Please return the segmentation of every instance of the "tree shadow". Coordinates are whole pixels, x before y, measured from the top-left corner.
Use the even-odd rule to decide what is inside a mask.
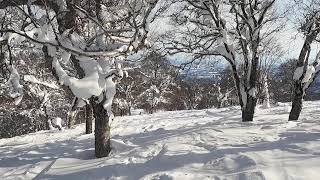
[[[243,153],[258,152],[272,150],[278,150],[299,155],[305,155],[303,159],[312,158],[320,158],[320,152],[315,152],[296,144],[319,141],[320,135],[320,131],[314,130],[312,132],[289,130],[279,133],[279,139],[274,141],[259,141],[248,144],[232,145],[224,148],[206,147],[200,144],[193,144],[196,146],[203,147],[208,151],[204,153],[196,153],[192,152],[176,154],[172,155],[166,154],[165,149],[161,149],[157,155],[146,159],[145,162],[129,163],[119,163],[115,164],[108,161],[114,156],[98,159],[94,159],[94,142],[92,138],[81,140],[73,139],[52,143],[47,143],[42,145],[28,146],[25,148],[19,148],[20,152],[15,151],[10,145],[1,147],[0,152],[10,152],[0,159],[0,167],[16,167],[39,163],[42,161],[52,161],[35,179],[107,179],[113,177],[126,177],[129,179],[139,179],[148,175],[181,168],[187,165],[196,163],[207,164],[213,162],[230,155],[239,156]],[[128,148],[113,152],[113,155],[126,156],[133,150],[138,147],[138,151],[142,151],[149,146],[156,144],[164,144],[165,140],[176,137],[180,137],[194,133],[199,134],[205,130],[223,134],[223,130],[219,129],[222,123],[227,124],[227,128],[233,128],[253,126],[258,126],[274,128],[284,123],[282,118],[274,118],[268,122],[240,123],[239,110],[235,110],[227,114],[220,112],[211,112],[207,113],[207,118],[214,117],[218,119],[204,124],[193,124],[193,126],[184,126],[177,129],[169,130],[161,128],[151,131],[121,136],[117,135],[112,138],[127,141],[135,145]],[[252,159],[248,158],[235,158],[236,162],[243,166],[241,170],[248,168],[254,168],[257,164],[256,162],[250,163]],[[55,166],[57,162],[68,158],[79,160],[79,164],[75,163],[63,167]],[[65,168],[64,174],[51,174],[50,171],[58,171]],[[240,171],[240,169],[229,169],[227,173],[235,173]],[[319,119],[320,113],[313,113],[312,116]],[[316,123],[316,121],[307,121],[302,124]],[[292,160],[298,160],[302,156],[292,157]],[[217,168],[214,163],[211,168],[213,169]],[[197,118],[204,116],[200,115]],[[23,147],[23,144],[18,145]],[[74,171],[67,171],[71,169]]]
[[[11,145],[6,145],[0,148],[1,153],[5,153],[5,156],[0,158],[0,167],[16,167],[25,165],[30,164],[35,164],[42,161],[51,161],[60,158],[75,158],[85,160],[94,158],[94,141],[88,141],[87,139],[83,140],[75,140],[71,139],[69,140],[61,141],[57,141],[53,143],[47,143],[39,145],[34,145],[30,146],[27,144],[20,144],[20,146],[25,145],[25,148],[21,147],[17,150],[13,149]]]
[[[43,174],[39,176],[39,179],[86,179],[89,177],[91,179],[107,179],[113,177],[125,177],[128,179],[139,179],[148,175],[176,169],[183,167],[189,164],[198,163],[207,164],[230,155],[236,156],[235,161],[241,165],[241,169],[232,169],[221,172],[234,173],[241,172],[249,168],[257,168],[257,164],[254,160],[247,157],[245,158],[238,158],[239,154],[254,152],[258,152],[272,150],[278,150],[291,153],[304,155],[305,156],[289,157],[285,157],[287,161],[290,157],[292,161],[313,158],[320,158],[320,153],[314,153],[305,148],[296,144],[317,141],[319,141],[320,137],[320,133],[308,132],[300,132],[288,131],[286,132],[280,133],[280,139],[272,142],[266,141],[261,141],[256,143],[252,143],[245,146],[234,146],[226,148],[212,149],[206,153],[195,153],[191,152],[184,154],[170,155],[166,154],[165,150],[161,149],[157,155],[142,163],[128,163],[112,164],[101,167],[87,167],[78,171],[61,175],[47,174]],[[198,127],[196,127],[185,129],[181,128],[176,130],[166,130],[162,129],[144,133],[125,136],[118,136],[115,138],[131,139],[133,143],[139,146],[146,146],[155,142],[160,142],[172,137],[199,131],[202,129]],[[208,123],[201,126],[202,128],[214,125],[214,123]],[[216,168],[213,164],[212,169]],[[162,154],[161,151],[165,151]]]

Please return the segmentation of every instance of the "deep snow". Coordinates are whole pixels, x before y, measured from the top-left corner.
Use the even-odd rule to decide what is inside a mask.
[[[190,179],[243,180],[249,179],[256,180],[264,179],[271,180],[293,179],[298,180],[320,180],[320,122],[320,102],[306,102],[299,122],[287,122],[289,106],[284,104],[268,109],[257,109],[254,123],[240,123],[240,109],[235,107],[216,109],[168,112],[161,112],[151,115],[136,115],[124,117],[116,117],[112,125],[112,142],[114,148],[109,158],[94,159],[94,135],[84,135],[84,124],[77,126],[73,129],[60,131],[56,130],[44,131],[7,139],[0,139],[0,179],[87,179],[159,179],[164,180],[177,179],[186,180]]]

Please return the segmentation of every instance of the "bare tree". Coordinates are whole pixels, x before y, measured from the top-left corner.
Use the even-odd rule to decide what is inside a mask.
[[[183,25],[184,29],[179,26],[179,31],[174,33],[176,39],[163,42],[166,49],[171,53],[189,53],[194,55],[194,59],[199,59],[214,56],[225,59],[229,64],[232,70],[232,74],[235,84],[239,103],[242,109],[242,121],[252,121],[257,100],[257,89],[258,69],[260,61],[260,56],[263,40],[279,30],[279,26],[275,26],[275,22],[279,17],[273,8],[275,0],[269,0],[265,1],[259,0],[254,0],[250,1],[246,0],[212,1],[202,1],[180,0],[175,5],[175,9],[179,9],[177,13],[173,13],[172,17],[178,25]]]
[[[174,81],[177,76],[177,71],[171,64],[168,58],[164,56],[153,50],[149,51],[145,56],[139,63],[139,72],[140,76],[143,81],[140,85],[142,90],[138,96],[139,101],[138,103],[142,105],[146,111],[151,114],[155,112],[162,106],[169,104],[168,100],[171,95],[172,97],[172,90],[175,85]]]
[[[283,58],[284,52],[281,46],[277,41],[277,36],[271,36],[267,38],[261,43],[263,48],[260,54],[260,61],[258,69],[258,78],[259,76],[258,83],[258,91],[257,95],[258,99],[258,102],[262,104],[264,108],[269,108],[270,106],[270,98],[269,83],[269,79],[271,74],[274,69],[276,64],[281,62],[282,58]]]
[[[317,55],[313,64],[309,65],[309,61],[311,49],[311,45],[318,40],[318,36],[320,32],[320,0],[308,0],[306,1],[298,2],[298,9],[302,11],[302,18],[299,19],[300,25],[300,31],[304,34],[305,38],[303,46],[298,57],[296,67],[293,78],[294,84],[292,95],[292,108],[289,117],[289,121],[295,121],[299,119],[300,113],[302,109],[302,102],[305,95],[306,90],[308,89],[315,79],[317,74],[319,73],[320,68],[319,63],[320,53],[319,51]]]
[[[110,125],[113,116],[111,110],[112,100],[115,93],[115,82],[123,77],[123,72],[120,63],[121,59],[125,58],[128,54],[136,52],[145,46],[148,32],[149,24],[153,19],[154,14],[153,10],[157,4],[157,0],[133,0],[125,1],[77,0],[67,1],[41,0],[37,1],[11,0],[1,0],[0,10],[9,7],[13,7],[22,12],[27,22],[23,27],[9,26],[0,29],[0,32],[5,34],[0,39],[6,41],[17,35],[25,40],[42,45],[48,67],[63,86],[66,91],[71,91],[76,97],[73,107],[78,106],[84,102],[91,105],[93,109],[93,115],[95,119],[95,153],[96,157],[104,157],[108,155],[111,149],[110,142]],[[73,62],[73,69],[77,72],[79,78],[70,77],[66,65],[62,62]]]

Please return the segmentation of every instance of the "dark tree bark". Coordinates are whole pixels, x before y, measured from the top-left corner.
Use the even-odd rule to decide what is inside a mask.
[[[129,106],[128,111],[128,115],[131,116],[132,115],[131,110],[131,106]]]
[[[242,121],[244,122],[253,121],[254,114],[257,100],[257,98],[251,97],[252,96],[248,97],[246,106],[242,111]]]
[[[301,76],[298,80],[294,80],[294,88],[292,94],[292,108],[289,115],[289,121],[297,121],[299,118],[302,108],[303,104],[303,100],[305,93],[306,88],[304,88],[304,84],[305,85],[302,81],[304,79],[308,64],[309,57],[311,50],[311,45],[312,43],[316,38],[320,31],[318,27],[317,30],[313,31],[307,35],[304,44],[302,48],[297,62],[297,66],[295,67],[304,67],[303,72]]]
[[[95,120],[95,156],[98,158],[104,157],[108,156],[111,150],[110,137],[110,130],[109,117],[110,117],[107,111],[107,110],[104,109],[103,105],[106,100],[105,95],[104,98],[101,102],[98,102],[98,97],[92,97],[90,100],[91,106],[92,104],[93,113]]]
[[[92,132],[92,128],[93,116],[92,108],[91,104],[87,104],[85,107],[85,111],[86,125],[86,132],[84,133],[89,134],[93,133]]]
[[[251,66],[249,82],[248,83],[249,87],[242,84],[247,84],[244,82],[242,83],[240,78],[237,72],[239,72],[238,71],[235,66],[232,66],[233,70],[233,76],[235,83],[237,91],[239,103],[242,110],[242,122],[246,122],[253,121],[254,114],[257,101],[256,95],[251,94],[250,91],[252,89],[256,89],[257,75],[257,70],[259,59],[258,55],[256,53],[255,56],[251,61]],[[241,92],[243,87],[246,94],[246,102],[243,102],[243,95]]]
[[[45,115],[45,120],[46,124],[45,122],[46,130],[50,130],[49,119],[48,113],[47,112],[47,108],[45,104],[43,107],[43,108]]]
[[[302,108],[303,95],[304,93],[302,84],[296,81],[294,83],[294,87],[292,103],[292,108],[289,115],[289,121],[297,121],[299,118]]]
[[[242,121],[244,122],[253,121],[254,114],[257,101],[256,93],[252,94],[251,92],[250,94],[250,90],[254,89],[255,92],[257,88],[256,86],[258,77],[257,71],[259,59],[258,53],[258,47],[260,40],[260,32],[257,38],[252,44],[253,57],[251,60],[251,69],[249,70],[250,74],[249,83],[249,87],[246,92],[247,96],[247,101],[245,107],[243,108],[242,115]]]

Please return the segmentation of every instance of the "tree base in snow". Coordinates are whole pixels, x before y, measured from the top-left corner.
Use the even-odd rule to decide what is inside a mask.
[[[289,117],[289,121],[297,121],[299,118],[302,108],[302,104],[296,103],[298,104],[295,104],[293,103],[292,109],[291,109]]]
[[[104,109],[103,105],[105,101],[105,99],[100,102],[98,102],[97,103],[98,99],[97,97],[89,99],[92,106],[93,111],[93,115],[95,119],[95,155],[97,158],[106,157],[108,156],[111,150],[110,137],[110,133],[109,116],[108,111]]]
[[[253,113],[248,113],[242,112],[242,122],[249,122],[253,121]]]
[[[92,127],[93,115],[92,108],[90,104],[87,104],[85,107],[85,111],[86,127],[86,132],[84,133],[88,134],[91,134],[92,132]]]
[[[246,106],[242,111],[242,122],[248,122],[253,121],[254,113],[256,105],[257,99],[250,96],[248,99]]]
[[[300,81],[296,81],[295,84],[295,88],[293,93],[292,108],[290,112],[289,119],[289,121],[297,121],[299,118],[302,108],[303,94],[304,96],[303,86]]]

